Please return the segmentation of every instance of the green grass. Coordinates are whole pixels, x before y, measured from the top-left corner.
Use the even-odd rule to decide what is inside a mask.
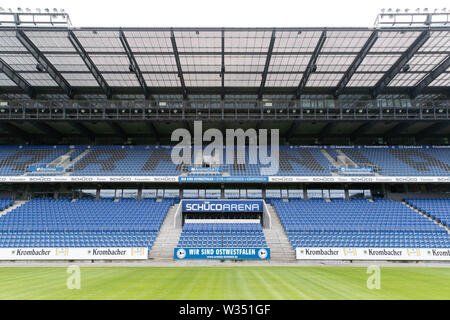
[[[368,290],[365,283],[370,275],[366,273],[366,268],[354,267],[169,267],[165,268],[155,267],[91,267],[81,268],[81,290],[69,290],[66,286],[67,277],[66,268],[57,267],[37,268],[12,268],[0,268],[0,299],[187,299],[367,299],[450,299],[450,268],[381,268],[381,290]]]

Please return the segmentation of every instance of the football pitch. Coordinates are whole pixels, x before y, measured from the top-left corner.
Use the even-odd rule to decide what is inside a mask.
[[[371,276],[367,272],[367,268],[359,267],[165,267],[80,267],[80,289],[67,289],[67,280],[71,275],[67,273],[67,269],[62,267],[29,267],[25,268],[0,268],[0,299],[164,299],[184,300],[197,299],[215,300],[220,299],[329,299],[450,299],[450,268],[381,267],[380,289],[367,289],[367,279]]]

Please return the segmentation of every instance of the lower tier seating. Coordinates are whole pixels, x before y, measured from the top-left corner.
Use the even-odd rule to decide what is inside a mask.
[[[208,247],[212,248],[219,247],[237,248],[241,247],[245,248],[256,247],[267,247],[266,241],[263,232],[261,225],[258,223],[185,223],[178,245],[178,247]]]
[[[14,204],[14,200],[6,198],[0,198],[0,211],[2,211],[8,208]]]
[[[148,199],[137,201],[133,199],[123,199],[117,202],[110,199],[93,200],[89,199],[81,199],[74,202],[70,199],[64,199],[54,200],[50,198],[36,198],[0,217],[0,247],[146,247],[151,248],[168,210],[175,200],[166,199],[159,202],[153,199]]]
[[[279,199],[273,199],[269,201],[275,207],[285,230],[293,247],[383,247],[406,248],[450,248],[450,237],[445,228],[442,227],[399,202],[383,199],[377,199],[372,202],[364,199],[349,201],[336,199],[329,202],[322,199],[306,200],[297,199],[286,202]]]
[[[146,247],[151,248],[159,232],[153,231],[146,231],[142,232],[136,231],[128,231],[120,232],[116,231],[106,232],[94,232],[72,231],[64,232],[0,232],[0,247],[5,248],[15,248],[38,247],[48,248],[55,247],[59,248],[74,247]]]
[[[450,226],[450,199],[407,199],[406,201],[415,208],[420,210],[430,217],[447,226]]]
[[[390,231],[386,232],[380,231],[368,231],[364,232],[348,231],[310,231],[296,232],[292,231],[287,233],[290,241],[293,247],[344,247],[353,248],[353,247],[372,248],[450,248],[450,240],[449,236],[445,231],[441,232],[406,232],[402,231],[396,232]]]

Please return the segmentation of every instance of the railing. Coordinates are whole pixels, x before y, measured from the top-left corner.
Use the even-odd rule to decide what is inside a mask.
[[[259,120],[392,120],[445,120],[450,118],[450,100],[413,100],[399,99],[357,100],[310,99],[312,100],[278,100],[270,101],[248,100],[208,100],[188,101],[184,100],[170,101],[124,100],[85,101],[81,100],[13,100],[0,102],[0,119],[7,120],[101,120],[109,121],[122,120],[202,120],[232,120],[236,119]]]

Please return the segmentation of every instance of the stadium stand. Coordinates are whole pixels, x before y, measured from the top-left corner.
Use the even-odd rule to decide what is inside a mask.
[[[36,198],[0,218],[0,247],[146,247],[150,249],[168,210],[175,200],[167,200],[157,201],[153,199],[146,199],[138,201],[131,199],[123,199],[117,202],[112,199],[102,199],[94,201],[90,199],[82,199],[75,201],[68,199],[55,200],[48,198]]]
[[[385,148],[376,148],[364,147],[366,148],[348,149],[342,149],[350,158],[363,167],[372,167],[377,168],[379,173],[383,175],[390,176],[448,176],[450,173],[450,149],[446,148],[438,149],[439,148],[427,149],[407,149]]]
[[[296,199],[285,202],[280,199],[271,199],[270,202],[276,209],[293,247],[376,247],[409,248],[445,248],[450,246],[450,240],[445,229],[412,210],[399,202],[383,199],[376,199],[372,202],[364,199],[359,199],[350,201],[346,200],[334,199],[330,202],[321,199],[305,200]]]
[[[170,148],[160,148],[153,146],[137,146],[133,147],[111,146],[93,146],[91,150],[81,159],[72,166],[71,170],[73,171],[72,175],[77,176],[90,175],[97,176],[108,175],[106,176],[121,175],[178,175],[179,169],[176,165],[172,163],[170,156]]]
[[[347,148],[308,147],[300,146],[281,146],[279,157],[279,170],[275,175],[288,176],[330,176],[337,168],[321,153],[324,148],[334,160],[339,155],[338,151],[341,151],[361,167],[377,168],[378,174],[386,176],[448,176],[450,172],[450,148],[396,148],[392,147],[382,148],[365,147]],[[191,175],[187,169],[190,165],[175,165],[171,160],[172,147],[166,146],[90,146],[76,146],[69,156],[71,162],[87,150],[85,155],[70,165],[67,171],[74,176],[143,176],[147,175],[164,176],[180,175],[184,173]],[[47,165],[70,150],[69,146],[3,146],[0,158],[0,176],[24,175],[28,167],[32,165]],[[231,176],[257,176],[264,175],[264,166],[258,163],[253,165],[247,148],[243,159],[238,161],[239,155],[235,150],[233,164],[224,164],[218,165],[221,173],[225,173]],[[219,174],[215,173],[196,173],[195,176],[211,176]],[[224,149],[222,164],[227,156]],[[46,175],[57,175],[61,173],[46,173]]]
[[[29,166],[39,164],[48,164],[69,151],[69,147],[67,146],[0,146],[0,176],[8,176],[21,175],[25,174]]]
[[[0,211],[2,211],[8,208],[14,204],[14,200],[5,198],[0,198]]]
[[[424,213],[433,219],[449,227],[450,225],[450,199],[406,199],[406,202],[410,204],[410,205]]]
[[[230,248],[243,247],[249,248],[254,247],[265,247],[267,246],[261,226],[259,223],[185,223],[179,240],[178,247],[207,247],[211,248],[218,247],[226,247]]]

